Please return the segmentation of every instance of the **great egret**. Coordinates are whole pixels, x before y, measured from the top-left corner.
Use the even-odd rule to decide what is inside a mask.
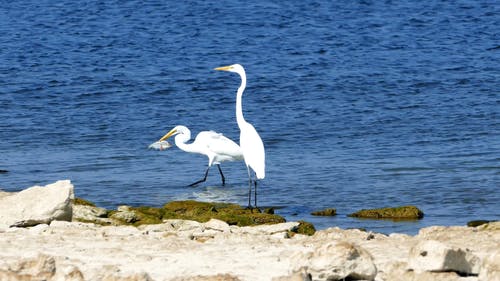
[[[214,68],[217,70],[233,72],[239,74],[241,78],[241,84],[237,91],[236,108],[236,117],[240,132],[240,146],[242,150],[249,177],[249,198],[248,207],[251,208],[251,197],[252,181],[254,184],[254,193],[255,207],[257,207],[257,179],[264,179],[265,175],[265,149],[262,140],[253,125],[245,121],[242,110],[242,94],[246,87],[246,76],[244,68],[238,64],[233,64],[233,65]],[[254,172],[256,179],[253,181],[251,176],[250,167]]]
[[[189,185],[189,186],[193,186],[199,183],[206,181],[210,167],[214,164],[217,165],[222,181],[222,185],[225,185],[225,178],[220,167],[220,163],[227,161],[232,161],[243,160],[243,155],[240,147],[235,142],[219,133],[212,131],[203,131],[198,134],[193,142],[189,144],[187,143],[191,138],[191,132],[186,126],[178,125],[171,130],[158,141],[164,141],[172,136],[176,135],[175,139],[175,143],[177,147],[186,152],[202,154],[208,157],[209,162],[203,178]]]

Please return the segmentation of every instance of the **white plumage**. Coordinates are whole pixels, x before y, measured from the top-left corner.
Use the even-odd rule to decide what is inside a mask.
[[[215,164],[217,166],[220,173],[223,186],[225,183],[225,178],[220,167],[220,163],[227,161],[234,161],[243,160],[243,155],[240,146],[230,139],[224,136],[223,134],[212,131],[203,131],[198,134],[193,142],[189,144],[187,143],[191,138],[191,132],[186,126],[178,125],[171,130],[158,141],[164,141],[172,136],[176,135],[175,138],[175,143],[177,147],[186,152],[202,154],[208,157],[208,166],[205,172],[204,178],[189,185],[193,186],[206,180],[210,167]]]
[[[215,68],[215,70],[219,70],[232,72],[240,74],[241,84],[237,91],[236,106],[236,116],[238,125],[240,130],[240,146],[242,150],[245,162],[246,163],[249,177],[249,207],[251,207],[251,197],[252,181],[255,184],[254,191],[255,207],[257,207],[257,179],[265,179],[265,149],[262,140],[253,125],[249,123],[244,119],[242,109],[242,94],[246,87],[246,74],[244,68],[238,64],[233,64],[233,65]],[[250,169],[254,171],[256,179],[252,180],[251,174]]]

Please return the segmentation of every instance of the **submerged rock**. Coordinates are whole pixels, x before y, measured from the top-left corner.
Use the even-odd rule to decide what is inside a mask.
[[[312,212],[311,215],[318,216],[335,216],[336,214],[336,209],[332,208],[328,208],[323,210]]]
[[[423,212],[414,206],[403,206],[401,207],[384,208],[374,209],[364,209],[354,213],[347,215],[350,217],[366,218],[381,219],[399,219],[403,220],[420,219],[424,216]]]
[[[475,227],[486,224],[492,222],[488,220],[475,220],[467,222],[467,226],[470,227]]]

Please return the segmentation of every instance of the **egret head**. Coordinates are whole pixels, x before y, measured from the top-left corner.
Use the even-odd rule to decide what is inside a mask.
[[[175,135],[180,134],[186,134],[190,131],[189,130],[187,127],[180,125],[179,125],[175,127],[162,137],[159,141],[163,141]]]
[[[239,64],[234,64],[232,65],[220,67],[215,68],[214,70],[228,71],[231,72],[239,73],[241,76],[242,72],[244,74],[245,72],[244,67]]]

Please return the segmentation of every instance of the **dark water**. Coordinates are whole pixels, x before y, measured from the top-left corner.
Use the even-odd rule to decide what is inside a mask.
[[[237,141],[239,133],[234,114],[235,93],[240,81],[236,74],[213,71],[214,67],[236,63],[246,66],[248,83],[243,102],[245,118],[256,126],[264,141],[267,155],[267,175],[261,186],[259,201],[261,205],[283,207],[276,212],[291,220],[306,219],[318,227],[364,227],[372,231],[413,233],[428,225],[460,225],[474,219],[500,219],[500,6],[497,1],[304,1],[175,1],[2,1],[0,10],[0,168],[10,172],[0,174],[0,187],[5,190],[18,190],[37,184],[44,185],[60,179],[72,179],[77,194],[110,209],[122,204],[159,206],[170,200],[185,199],[224,201],[246,204],[247,186],[246,171],[243,162],[222,164],[228,183],[222,188],[215,168],[206,183],[196,188],[184,187],[203,176],[207,158],[185,153],[175,148],[162,152],[147,150],[148,146],[177,124],[187,125],[194,133],[211,128]],[[427,216],[418,222],[403,222],[360,220],[345,216],[362,208],[407,205],[417,205]],[[312,210],[335,207],[340,215],[330,218],[316,218],[309,215]]]

